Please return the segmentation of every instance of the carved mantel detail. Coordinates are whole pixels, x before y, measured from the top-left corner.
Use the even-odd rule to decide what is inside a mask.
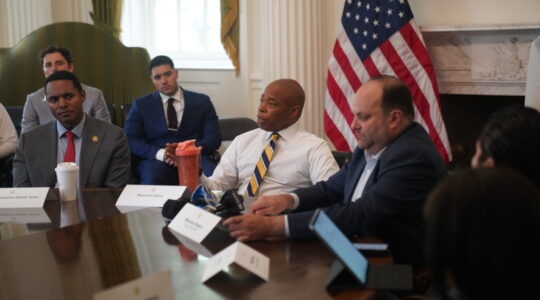
[[[457,26],[421,27],[422,34],[436,71],[440,94],[447,94],[511,95],[524,95],[528,60],[531,42],[540,34],[540,25],[509,25],[507,26],[493,26],[473,27]]]

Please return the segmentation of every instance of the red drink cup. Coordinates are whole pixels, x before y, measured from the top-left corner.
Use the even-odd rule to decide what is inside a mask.
[[[195,140],[188,140],[178,144],[175,152],[177,163],[178,174],[179,180],[179,185],[186,186],[192,191],[199,185],[200,157],[201,147],[195,147]]]

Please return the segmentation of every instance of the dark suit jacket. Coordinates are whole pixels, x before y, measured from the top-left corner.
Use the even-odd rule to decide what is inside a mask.
[[[132,153],[139,158],[154,160],[157,152],[160,148],[164,148],[166,143],[179,142],[192,139],[197,140],[196,145],[203,147],[203,155],[211,155],[218,149],[221,143],[221,136],[218,122],[218,118],[209,97],[203,94],[192,92],[187,90],[183,90],[185,105],[181,121],[179,125],[180,130],[176,131],[168,131],[166,119],[160,95],[158,91],[141,97],[134,100],[125,125],[125,130]]]
[[[424,230],[421,210],[429,192],[447,173],[446,167],[434,145],[424,129],[419,124],[414,123],[403,131],[395,140],[390,143],[380,157],[365,187],[362,197],[351,203],[352,196],[366,163],[363,149],[356,149],[350,161],[325,182],[320,182],[313,187],[295,190],[300,199],[300,206],[295,210],[303,213],[293,213],[288,216],[290,238],[305,238],[313,235],[307,226],[315,208],[324,206],[328,215],[346,235],[374,235],[388,243],[396,262],[411,264],[415,266],[424,266],[423,251]]]
[[[130,158],[130,153],[127,140],[121,128],[111,124],[92,118],[87,115],[84,127],[80,153],[79,185],[81,188],[88,187],[122,187],[126,185],[131,175]],[[22,134],[15,154],[13,176],[14,174],[14,187],[54,187],[57,181],[55,170],[57,163],[57,151],[58,141],[56,121],[53,121]]]

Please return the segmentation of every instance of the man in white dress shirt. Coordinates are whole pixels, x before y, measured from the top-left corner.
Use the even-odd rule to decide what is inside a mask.
[[[338,171],[338,166],[326,142],[322,139],[312,134],[301,130],[297,122],[302,114],[305,98],[304,89],[293,79],[279,79],[269,84],[261,96],[257,116],[258,128],[240,135],[234,139],[223,155],[212,176],[201,176],[201,182],[210,189],[223,191],[235,188],[239,189],[239,194],[244,195],[246,211],[252,202],[260,195],[269,195],[287,193],[298,188],[311,186],[326,179]],[[268,144],[273,133],[279,134],[274,153],[268,169],[254,197],[247,196],[246,189],[263,150]]]
[[[34,128],[52,121],[56,120],[50,111],[48,103],[45,99],[44,87],[41,88],[27,96],[23,111],[23,115],[21,123],[21,134]],[[51,46],[40,51],[39,55],[45,78],[48,78],[53,72],[60,71],[65,71],[74,72],[74,63],[70,51],[66,48],[55,46]],[[110,123],[110,118],[105,100],[102,91],[94,87],[82,84],[83,89],[86,93],[86,99],[83,105],[83,109],[85,113],[94,118]]]

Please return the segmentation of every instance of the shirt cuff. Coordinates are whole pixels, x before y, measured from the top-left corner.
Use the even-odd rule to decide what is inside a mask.
[[[289,233],[288,216],[289,215],[283,215],[284,221],[285,237],[287,239],[288,239],[290,234]]]
[[[158,150],[155,156],[156,160],[164,161],[164,159],[165,149],[163,148]]]
[[[290,209],[290,211],[297,209],[299,205],[299,196],[297,194],[293,193],[290,193],[288,194],[292,196],[294,201],[293,205]]]

